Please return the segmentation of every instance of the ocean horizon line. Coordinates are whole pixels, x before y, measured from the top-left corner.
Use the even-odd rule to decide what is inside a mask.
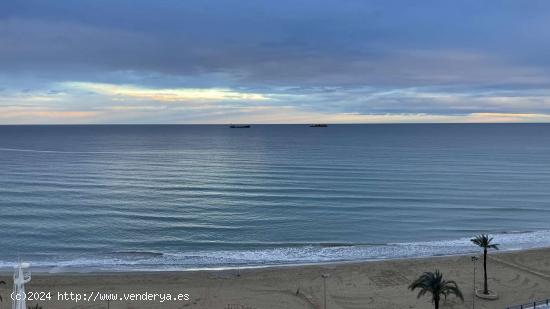
[[[265,123],[243,122],[211,123],[24,123],[18,124],[0,123],[0,126],[227,126],[237,124],[245,124],[253,126],[258,126],[269,125],[273,126],[286,125],[295,125],[299,126],[316,124],[339,125],[546,125],[550,124],[550,120],[549,122],[366,122],[349,123],[333,122],[315,122],[293,123]]]

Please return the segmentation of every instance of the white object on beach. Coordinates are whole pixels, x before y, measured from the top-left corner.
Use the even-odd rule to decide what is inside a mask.
[[[26,304],[26,297],[24,284],[31,281],[30,263],[20,263],[14,267],[15,269],[13,277],[14,282],[13,287],[13,292],[12,296],[13,300],[12,305],[12,309],[27,309]]]

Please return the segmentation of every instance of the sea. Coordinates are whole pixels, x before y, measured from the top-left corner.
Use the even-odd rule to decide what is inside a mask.
[[[325,128],[302,125],[253,125],[249,128],[233,129],[226,125],[104,125],[0,126],[0,269],[9,269],[18,261],[31,262],[33,266],[52,272],[85,271],[131,271],[217,269],[374,260],[479,253],[469,239],[478,233],[490,233],[503,251],[550,246],[550,124],[374,124],[368,125],[330,125]]]

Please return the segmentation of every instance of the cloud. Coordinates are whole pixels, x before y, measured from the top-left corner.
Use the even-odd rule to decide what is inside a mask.
[[[36,117],[34,121],[60,121],[145,123],[218,122],[324,122],[465,121],[546,121],[550,110],[550,62],[547,56],[550,52],[550,4],[546,1],[531,1],[527,4],[509,0],[484,2],[469,0],[459,2],[431,1],[418,3],[405,0],[363,1],[312,0],[250,1],[167,0],[159,2],[142,0],[48,1],[31,0],[15,2],[0,1],[0,108],[25,108]],[[2,123],[18,122],[28,118],[13,111],[1,118]]]
[[[186,88],[174,88],[158,89],[148,88],[132,85],[121,85],[100,83],[80,82],[66,82],[59,84],[63,87],[94,92],[95,93],[109,96],[115,99],[129,98],[143,100],[149,100],[161,102],[208,101],[259,101],[268,100],[268,97],[258,93],[252,93],[240,92],[235,90],[219,88],[200,89]]]
[[[109,106],[105,108],[105,110],[116,111],[149,111],[162,110],[166,109],[166,106],[143,106],[123,105],[116,105],[114,106]]]
[[[295,85],[326,86],[331,85],[426,86],[446,84],[499,83],[538,84],[547,83],[550,79],[546,54],[550,53],[549,27],[545,27],[550,5],[536,1],[520,7],[513,2],[503,1],[490,5],[473,1],[464,1],[460,3],[429,2],[412,5],[406,1],[289,1],[244,3],[240,1],[167,1],[162,5],[146,1],[91,2],[59,0],[53,5],[40,1],[31,1],[7,11],[12,13],[0,20],[1,45],[0,50],[0,63],[5,70],[16,71],[37,69],[72,80],[86,72],[138,71],[145,74],[158,73],[176,76],[193,76],[206,73],[226,74],[226,86]]]
[[[517,90],[454,88],[443,87],[409,88],[345,87],[281,87],[251,90],[207,88],[154,88],[142,86],[84,82],[64,82],[51,85],[45,89],[25,89],[14,93],[7,90],[0,91],[0,107],[4,108],[3,123],[18,123],[32,120],[42,123],[68,122],[103,123],[221,123],[245,122],[250,123],[313,123],[318,122],[341,123],[436,122],[542,122],[550,120],[546,115],[550,114],[550,92],[545,89]]]
[[[207,115],[204,119],[197,117],[192,121],[186,121],[185,123],[227,124],[228,123],[243,123],[298,124],[327,123],[331,124],[338,123],[364,123],[368,124],[395,123],[521,123],[529,122],[536,123],[550,121],[550,114],[514,114],[492,113],[476,113],[460,115],[409,114],[363,114],[307,112],[291,108],[269,107],[258,109],[247,109],[239,110],[233,115],[223,113]]]
[[[0,120],[5,122],[7,124],[21,124],[44,123],[79,123],[83,121],[87,122],[92,121],[99,115],[99,112],[85,111],[72,111],[54,110],[46,108],[32,108],[26,107],[24,108],[11,106],[13,107],[0,107]]]

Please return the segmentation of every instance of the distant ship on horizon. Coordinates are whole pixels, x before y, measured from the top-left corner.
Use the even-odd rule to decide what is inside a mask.
[[[309,127],[328,127],[328,125],[326,124],[313,124],[309,125]]]
[[[230,125],[230,128],[249,128],[252,126],[248,125],[232,125],[234,124]]]

